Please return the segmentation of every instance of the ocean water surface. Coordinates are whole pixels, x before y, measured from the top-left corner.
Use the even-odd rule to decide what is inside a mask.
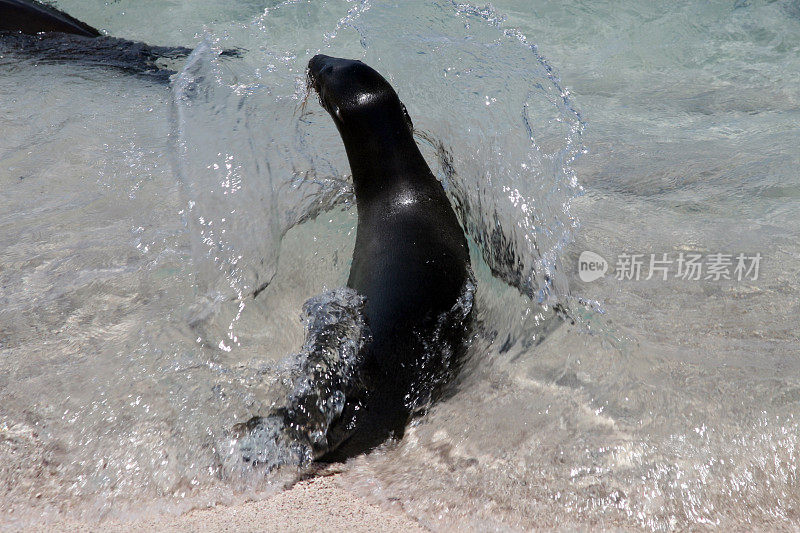
[[[243,463],[232,427],[283,402],[294,388],[316,326],[353,305],[342,291],[349,269],[357,221],[347,162],[337,130],[306,84],[305,64],[316,53],[362,59],[387,77],[410,112],[423,154],[444,185],[468,235],[477,285],[469,361],[450,393],[410,427],[404,439],[344,464],[337,482],[434,530],[624,529],[795,529],[800,523],[799,422],[800,370],[797,318],[800,308],[800,4],[795,0],[643,3],[499,1],[489,5],[449,1],[168,1],[156,2],[60,0],[58,7],[113,36],[195,49],[187,60],[170,60],[171,82],[90,65],[47,61],[12,50],[0,56],[0,249],[0,511],[11,529],[68,516],[94,521],[184,510],[270,494],[298,475],[291,465],[268,473]],[[351,326],[335,346],[348,346],[359,329]]]

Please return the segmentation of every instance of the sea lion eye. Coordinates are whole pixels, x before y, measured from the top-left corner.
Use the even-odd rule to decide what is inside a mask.
[[[343,120],[342,117],[339,106],[334,106],[334,107],[333,111],[335,115],[339,120]]]

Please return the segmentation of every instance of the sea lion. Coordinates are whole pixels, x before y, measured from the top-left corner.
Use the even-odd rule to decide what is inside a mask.
[[[74,62],[92,66],[118,69],[167,82],[174,71],[166,68],[159,61],[186,57],[193,51],[189,48],[157,46],[106,36],[93,27],[55,8],[33,0],[0,0],[0,55],[10,54],[22,57],[31,57],[43,62]],[[221,55],[238,55],[238,50],[224,50]]]
[[[34,35],[45,32],[55,32],[90,37],[98,37],[102,35],[98,30],[51,6],[29,0],[0,0],[0,31],[17,32],[30,35]]]
[[[277,454],[301,462],[309,458],[324,462],[340,461],[368,451],[391,438],[401,438],[412,416],[438,398],[463,361],[469,329],[474,288],[466,238],[440,182],[435,178],[414,141],[412,121],[392,86],[375,70],[359,61],[317,55],[309,61],[308,83],[317,93],[322,107],[331,115],[340,133],[352,172],[358,219],[353,258],[347,285],[362,298],[361,314],[367,327],[355,364],[342,356],[330,357],[330,348],[312,346],[302,363],[305,370],[286,406],[236,427],[245,462],[278,465]],[[312,341],[327,343],[332,335],[313,325],[309,331],[317,331]]]
[[[430,170],[413,137],[413,125],[405,107],[388,81],[372,68],[359,61],[317,55],[310,60],[308,74],[322,106],[333,118],[343,141],[352,173],[358,218],[355,247],[347,285],[365,298],[364,314],[373,339],[365,347],[363,376],[367,387],[354,418],[353,430],[340,436],[344,440],[327,457],[334,459],[365,451],[392,436],[401,437],[414,409],[428,402],[457,364],[461,356],[464,330],[457,324],[440,329],[443,320],[462,297],[471,278],[469,255],[466,238],[443,187]]]

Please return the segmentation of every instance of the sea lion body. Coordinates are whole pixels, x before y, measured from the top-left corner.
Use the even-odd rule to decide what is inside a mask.
[[[336,460],[364,452],[392,437],[401,437],[413,411],[433,399],[458,366],[464,350],[465,316],[452,316],[471,279],[467,243],[463,231],[440,182],[435,178],[414,141],[411,120],[393,88],[379,73],[361,62],[318,55],[309,62],[309,79],[319,95],[322,106],[332,115],[344,143],[352,172],[358,217],[357,233],[348,285],[366,298],[364,312],[372,337],[363,354],[363,390],[351,391],[341,421],[329,431],[328,442],[332,451],[322,459]]]

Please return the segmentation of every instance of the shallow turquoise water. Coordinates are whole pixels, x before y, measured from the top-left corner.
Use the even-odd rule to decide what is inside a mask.
[[[363,59],[388,76],[408,108],[429,162],[448,188],[471,235],[477,280],[476,309],[483,326],[455,395],[432,409],[401,442],[347,464],[339,482],[379,502],[398,506],[422,524],[437,529],[623,528],[640,529],[797,527],[797,412],[800,371],[797,333],[799,232],[800,6],[795,2],[677,2],[658,7],[631,2],[494,2],[494,8],[447,2],[231,2],[94,2],[73,0],[58,6],[110,34],[160,44],[199,46],[174,90],[114,71],[3,57],[0,174],[6,193],[0,201],[0,301],[0,460],[0,478],[10,487],[0,504],[13,520],[37,520],[70,505],[89,518],[230,501],[279,483],[282,477],[238,472],[228,461],[230,427],[280,400],[281,365],[303,345],[302,302],[346,281],[355,227],[344,154],[330,119],[306,92],[303,66],[316,51]],[[762,255],[758,279],[689,280],[676,277],[674,262],[666,279],[581,281],[577,257],[590,249],[614,266],[621,254]],[[487,263],[500,260],[493,229],[519,256],[530,298],[492,278]],[[549,304],[567,306],[574,323],[553,320]],[[215,58],[220,46],[246,49],[241,58]],[[237,299],[267,279],[271,285],[257,299]],[[323,207],[321,216],[297,224]]]

